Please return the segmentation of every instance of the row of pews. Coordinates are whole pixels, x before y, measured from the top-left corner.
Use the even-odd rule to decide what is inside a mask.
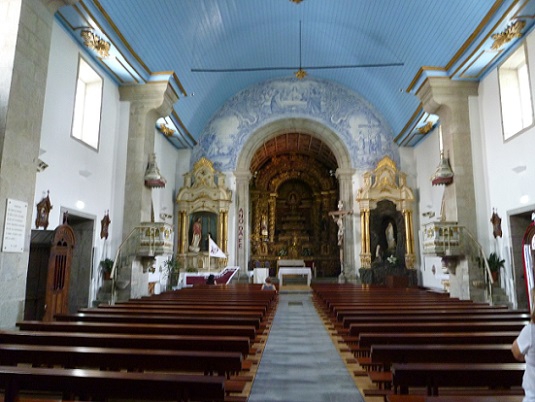
[[[492,306],[488,304],[450,298],[448,294],[416,288],[363,288],[357,285],[341,285],[315,284],[313,288],[315,301],[322,314],[355,357],[362,370],[354,373],[367,376],[375,387],[363,390],[366,397],[382,397],[389,402],[491,402],[496,401],[521,402],[523,393],[521,386],[525,365],[516,361],[511,353],[511,345],[521,330],[530,320],[529,311],[510,310],[505,306]]]
[[[258,363],[259,353],[273,317],[277,301],[276,292],[261,291],[259,285],[238,284],[225,286],[194,287],[115,304],[79,310],[76,314],[57,315],[53,322],[23,321],[17,323],[18,330],[0,330],[0,385],[5,402],[79,400],[106,401],[110,399],[172,401],[216,401],[237,402],[246,401],[246,388],[250,388],[254,374],[253,365]]]

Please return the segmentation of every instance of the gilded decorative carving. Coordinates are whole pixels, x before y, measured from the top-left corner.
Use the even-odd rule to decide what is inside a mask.
[[[428,133],[432,130],[433,126],[433,122],[429,121],[423,126],[418,128],[417,130],[419,133],[424,135]]]
[[[166,125],[162,123],[159,127],[160,131],[165,135],[168,137],[171,137],[175,132],[176,131]]]
[[[412,268],[415,262],[412,214],[412,207],[414,200],[414,195],[411,189],[406,185],[406,174],[398,170],[393,160],[388,157],[384,157],[378,164],[375,170],[363,173],[364,184],[358,191],[356,200],[359,204],[361,212],[361,263],[363,268],[367,268],[371,266],[370,210],[377,208],[377,202],[384,200],[391,201],[396,207],[396,211],[402,211],[404,220],[405,240],[405,267]]]
[[[227,251],[228,233],[228,212],[232,197],[232,191],[226,187],[224,175],[214,169],[212,162],[205,158],[202,158],[194,164],[193,170],[184,175],[184,184],[180,189],[177,195],[176,200],[180,217],[180,238],[178,244],[179,253],[186,253],[188,248],[189,241],[188,236],[190,232],[189,227],[192,217],[201,213],[212,213],[216,220],[214,228],[217,242],[219,247],[226,253]],[[217,264],[223,264],[223,259],[217,259]],[[201,259],[196,259],[198,265]],[[207,233],[203,232],[203,236]]]
[[[518,20],[510,25],[502,32],[494,34],[491,36],[494,41],[491,47],[493,50],[497,50],[505,44],[516,38],[522,37],[522,31],[526,24],[525,20]]]
[[[91,31],[87,29],[81,30],[81,37],[83,38],[85,46],[95,51],[99,56],[99,57],[103,59],[109,57],[110,43],[101,38]]]

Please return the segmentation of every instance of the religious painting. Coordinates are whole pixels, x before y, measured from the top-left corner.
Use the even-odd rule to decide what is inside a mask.
[[[49,214],[52,207],[49,196],[49,192],[47,192],[47,196],[42,199],[36,206],[37,208],[37,215],[35,223],[37,229],[42,227],[46,230],[49,224]]]

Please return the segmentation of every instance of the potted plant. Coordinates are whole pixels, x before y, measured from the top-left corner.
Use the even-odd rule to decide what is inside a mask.
[[[102,271],[103,277],[106,281],[110,279],[111,272],[113,268],[114,262],[114,261],[108,258],[106,258],[100,262],[100,266]]]
[[[498,279],[499,273],[501,268],[505,266],[505,260],[500,258],[497,253],[493,252],[492,251],[487,259],[488,264],[491,272],[493,281],[496,282]]]
[[[173,285],[176,285],[178,282],[181,266],[180,260],[173,255],[168,258],[164,263],[164,270],[167,275],[167,290],[172,290]]]

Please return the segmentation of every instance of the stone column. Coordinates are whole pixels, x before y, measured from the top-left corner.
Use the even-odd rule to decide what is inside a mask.
[[[356,281],[356,268],[355,247],[352,245],[355,244],[354,229],[354,219],[353,215],[348,215],[344,222],[345,228],[343,248],[344,262],[344,273],[346,281]],[[339,168],[336,172],[336,177],[339,183],[339,198],[343,203],[346,210],[354,211],[353,191],[352,180],[355,173],[355,169],[343,169]]]
[[[452,81],[446,78],[434,77],[428,78],[417,94],[421,100],[425,111],[438,115],[442,126],[444,155],[449,158],[454,175],[453,183],[445,187],[446,221],[455,221],[469,230],[473,235],[477,237],[476,211],[475,199],[469,112],[469,97],[478,95],[478,84],[473,82]]]
[[[474,82],[453,81],[448,78],[434,77],[427,79],[416,95],[421,99],[425,111],[438,115],[442,125],[444,155],[449,158],[454,175],[453,183],[445,187],[444,195],[445,217],[447,221],[453,221],[466,228],[477,240],[477,227],[475,198],[469,111],[469,96],[478,96],[478,84]],[[452,296],[458,297],[464,293],[463,289],[466,285],[466,279],[471,285],[470,272],[467,278],[463,278],[462,272],[466,272],[466,269],[458,269],[456,274],[450,274],[450,291]],[[468,272],[474,270],[475,277],[477,267],[471,267]]]
[[[240,274],[247,271],[249,255],[250,255],[250,244],[249,199],[249,185],[252,175],[249,170],[243,170],[239,171],[235,171],[234,174],[236,178],[236,214],[237,222],[236,226],[237,230],[236,255],[236,263],[240,268]]]
[[[273,243],[275,239],[274,233],[275,231],[276,213],[276,209],[277,193],[272,193],[270,194],[269,203],[269,212],[268,227],[269,241]]]
[[[168,81],[139,85],[128,85],[120,87],[120,96],[122,101],[130,101],[129,127],[127,149],[123,231],[123,239],[137,226],[142,222],[149,222],[151,218],[151,190],[144,185],[144,177],[149,155],[154,152],[154,141],[156,133],[156,122],[158,118],[166,116],[171,113],[173,105],[177,100],[178,96],[171,86]]]
[[[58,8],[73,1],[0,0],[0,52],[2,60],[0,64],[0,163],[2,175],[0,182],[0,224],[4,228],[7,199],[22,201],[27,204],[27,211],[24,231],[25,235],[23,252],[18,253],[0,253],[0,327],[5,328],[14,327],[16,321],[23,317],[32,215],[34,208],[34,196],[40,140],[53,21],[53,16]]]
[[[178,237],[178,253],[181,254],[185,254],[187,251],[187,215],[186,211],[180,211],[179,214],[179,223],[180,233]]]

